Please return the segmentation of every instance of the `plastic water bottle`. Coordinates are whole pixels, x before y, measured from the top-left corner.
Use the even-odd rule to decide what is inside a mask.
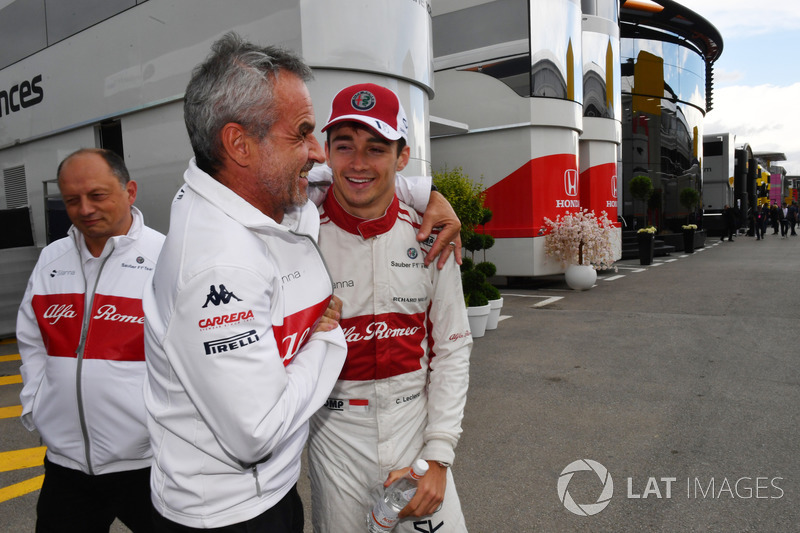
[[[384,490],[383,497],[377,501],[373,508],[367,515],[367,530],[371,533],[385,533],[391,531],[398,522],[398,514],[408,503],[412,499],[416,492],[419,480],[425,475],[428,469],[428,462],[418,458],[406,476],[397,480]]]

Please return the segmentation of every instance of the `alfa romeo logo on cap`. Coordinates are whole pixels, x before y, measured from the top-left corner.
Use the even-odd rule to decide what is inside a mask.
[[[363,90],[356,93],[351,99],[351,104],[353,108],[357,110],[362,112],[370,110],[374,107],[376,102],[375,97],[372,93],[368,91]]]

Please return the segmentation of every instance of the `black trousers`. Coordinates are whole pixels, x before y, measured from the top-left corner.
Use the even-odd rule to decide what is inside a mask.
[[[150,468],[108,474],[90,475],[54,464],[44,457],[45,476],[37,504],[36,533],[108,533],[111,524],[118,517],[133,533],[149,533],[153,531],[150,491]]]
[[[304,513],[301,499],[295,486],[274,506],[258,516],[244,522],[218,528],[200,529],[190,527],[175,523],[163,517],[153,508],[152,514],[156,533],[187,533],[196,532],[219,533],[303,533],[304,523]]]

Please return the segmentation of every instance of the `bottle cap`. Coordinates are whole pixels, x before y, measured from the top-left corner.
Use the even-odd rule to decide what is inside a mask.
[[[416,480],[424,476],[427,472],[429,468],[428,462],[422,459],[417,459],[412,467],[411,474]]]

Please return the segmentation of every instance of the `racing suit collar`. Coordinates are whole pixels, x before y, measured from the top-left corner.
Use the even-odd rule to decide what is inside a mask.
[[[369,220],[357,217],[347,212],[339,203],[332,191],[329,191],[323,204],[326,215],[339,227],[352,234],[359,235],[365,239],[371,238],[387,232],[392,228],[396,221],[399,208],[399,201],[396,195],[393,198],[391,203],[382,216],[375,219]]]

